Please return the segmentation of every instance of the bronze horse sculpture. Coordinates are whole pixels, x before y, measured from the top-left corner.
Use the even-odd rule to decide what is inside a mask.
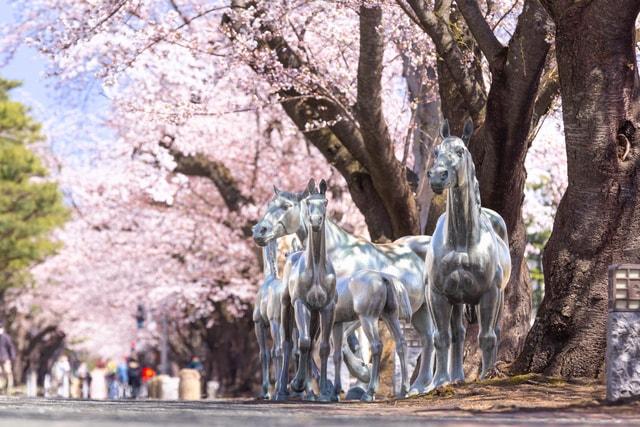
[[[291,383],[292,391],[301,392],[305,390],[309,378],[310,360],[314,329],[312,322],[312,317],[319,319],[320,327],[320,394],[319,399],[324,401],[337,400],[333,387],[327,383],[327,364],[330,351],[330,339],[335,317],[335,310],[337,301],[336,284],[336,274],[331,262],[327,257],[325,232],[327,199],[325,194],[327,187],[323,179],[319,184],[320,191],[309,194],[302,202],[303,221],[307,229],[305,248],[299,256],[288,258],[284,278],[285,287],[282,296],[282,313],[284,360],[277,385],[276,398],[284,397],[287,393],[286,388],[288,372],[288,360],[291,347],[292,331],[292,317],[294,317],[298,332],[298,344],[300,355],[297,372]]]
[[[425,298],[424,258],[429,245],[430,236],[412,236],[404,237],[388,244],[375,244],[347,232],[331,220],[327,219],[326,251],[336,271],[338,282],[350,278],[360,270],[371,270],[390,275],[403,284],[410,302],[412,311],[411,322],[421,338],[422,344],[421,361],[418,374],[410,389],[412,393],[425,391],[432,379],[432,357],[433,353],[432,324]],[[301,205],[309,190],[300,193],[275,190],[275,196],[269,204],[265,213],[253,229],[253,238],[258,245],[263,246],[270,241],[286,235],[296,234],[302,242],[306,238],[307,228],[301,218]],[[358,372],[360,367],[352,366],[349,372]],[[289,257],[293,262],[298,255],[294,253]],[[286,342],[283,346],[286,361]],[[359,378],[367,383],[370,378]],[[344,361],[354,361],[348,358]]]
[[[480,329],[478,339],[482,355],[482,379],[494,368],[500,331],[499,327],[505,287],[510,277],[511,265],[506,226],[503,219],[494,211],[481,207],[480,194],[473,161],[467,147],[474,128],[472,122],[467,120],[461,139],[450,135],[448,121],[441,125],[442,143],[436,148],[434,164],[427,174],[433,191],[440,194],[447,190],[446,212],[440,216],[432,237],[426,259],[427,297],[436,329],[434,340],[436,351],[436,371],[430,389],[449,383],[464,381],[463,362],[463,351],[465,332],[463,321],[463,304],[474,305],[478,308]]]

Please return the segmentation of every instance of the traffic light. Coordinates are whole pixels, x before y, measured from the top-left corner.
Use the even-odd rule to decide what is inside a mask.
[[[138,304],[137,309],[136,316],[135,316],[138,330],[139,329],[143,329],[146,316],[145,309],[143,304]]]

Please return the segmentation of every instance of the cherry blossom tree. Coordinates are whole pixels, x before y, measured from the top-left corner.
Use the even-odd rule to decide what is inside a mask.
[[[128,309],[131,317],[137,301],[145,300],[153,310],[169,313],[178,325],[198,326],[202,340],[210,343],[222,336],[214,323],[243,317],[260,277],[255,249],[247,239],[250,225],[270,196],[272,183],[290,189],[300,188],[309,176],[330,178],[332,215],[350,228],[379,242],[421,232],[439,214],[438,201],[420,181],[429,163],[441,112],[458,132],[465,117],[470,115],[479,129],[471,142],[486,206],[496,209],[507,219],[516,266],[508,300],[505,357],[512,357],[520,346],[528,318],[529,295],[524,252],[526,242],[521,207],[524,185],[524,158],[538,126],[558,91],[553,62],[548,57],[550,39],[547,15],[535,0],[516,2],[437,1],[433,9],[420,1],[293,0],[251,1],[122,0],[116,1],[14,0],[16,24],[2,33],[0,51],[6,61],[21,43],[35,47],[50,59],[49,74],[65,92],[86,93],[86,87],[98,84],[109,101],[108,124],[119,140],[97,148],[95,157],[78,166],[66,157],[59,177],[74,204],[77,217],[60,235],[67,243],[65,250],[35,271],[42,289],[24,296],[25,306],[45,303],[55,311],[68,313],[64,329],[90,349],[109,335],[114,347],[102,347],[105,355],[124,351],[134,333],[130,316],[120,315],[117,323],[106,320]],[[71,307],[64,295],[85,292],[100,303],[88,316],[84,306]],[[94,324],[105,324],[105,330],[92,337]]]

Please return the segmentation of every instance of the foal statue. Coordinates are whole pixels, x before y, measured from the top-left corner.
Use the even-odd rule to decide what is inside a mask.
[[[338,293],[335,323],[333,335],[334,350],[335,384],[336,394],[340,393],[340,370],[342,358],[342,344],[344,324],[354,321],[359,321],[370,345],[370,350],[372,358],[372,365],[368,387],[360,399],[364,401],[373,401],[378,386],[382,344],[379,334],[378,327],[379,320],[383,320],[394,338],[397,353],[399,357],[401,370],[401,384],[400,397],[405,397],[408,391],[407,356],[406,342],[403,335],[399,319],[410,321],[412,313],[410,301],[406,290],[401,281],[390,275],[372,270],[360,270],[348,279],[340,279],[338,283]]]
[[[463,364],[463,351],[465,331],[463,324],[463,304],[478,305],[480,329],[478,339],[482,354],[482,379],[495,365],[499,332],[499,324],[505,287],[510,277],[511,265],[506,227],[503,219],[495,212],[481,207],[480,194],[473,161],[467,147],[474,126],[470,120],[465,124],[462,138],[451,136],[446,119],[440,131],[443,142],[436,148],[434,164],[428,173],[431,188],[439,194],[448,189],[446,211],[438,220],[426,258],[427,296],[435,325],[436,370],[431,389],[448,383],[464,381]]]
[[[287,262],[291,269],[287,267],[284,277],[285,287],[282,299],[282,311],[284,354],[283,364],[277,384],[276,399],[285,399],[287,394],[286,386],[292,326],[290,315],[294,314],[299,337],[298,344],[300,355],[297,372],[291,383],[292,391],[301,392],[306,388],[309,372],[313,334],[312,317],[319,316],[320,326],[320,394],[319,399],[324,401],[337,400],[333,387],[327,383],[327,363],[330,350],[330,339],[334,321],[337,298],[336,289],[336,274],[331,261],[327,258],[325,229],[327,200],[325,195],[327,186],[323,179],[319,184],[320,191],[312,193],[302,201],[302,216],[307,232],[304,251],[291,264],[292,256]]]

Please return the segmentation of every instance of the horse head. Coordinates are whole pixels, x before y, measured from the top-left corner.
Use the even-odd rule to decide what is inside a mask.
[[[450,131],[448,122],[446,119],[441,126],[440,133],[443,142],[434,149],[434,162],[432,167],[428,172],[428,176],[431,187],[435,193],[442,194],[445,189],[460,186],[466,183],[467,177],[466,173],[467,168],[463,167],[471,158],[470,154],[467,147],[469,140],[473,132],[473,124],[471,120],[467,120],[464,126],[463,134],[461,138],[450,135]]]
[[[327,211],[327,202],[326,193],[327,185],[324,179],[319,183],[319,192],[314,188],[304,202],[306,212],[304,212],[308,219],[311,229],[315,232],[320,231],[324,225]]]
[[[254,241],[260,246],[265,246],[272,240],[288,235],[296,233],[301,226],[301,201],[309,195],[311,189],[315,189],[315,183],[311,179],[307,189],[299,193],[282,191],[274,186],[274,198],[267,204],[267,210],[263,216],[252,229]]]

